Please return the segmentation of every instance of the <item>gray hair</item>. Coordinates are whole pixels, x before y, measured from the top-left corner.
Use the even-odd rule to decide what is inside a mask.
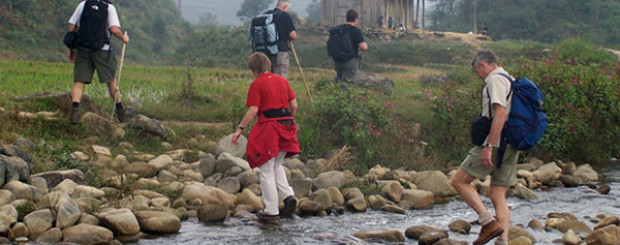
[[[497,64],[498,62],[497,57],[493,51],[491,50],[483,50],[478,52],[474,58],[471,63],[472,67],[476,67],[480,65],[481,62],[484,62],[488,64]]]
[[[277,3],[277,7],[281,7],[290,6],[291,2],[290,4],[290,0],[278,0]]]

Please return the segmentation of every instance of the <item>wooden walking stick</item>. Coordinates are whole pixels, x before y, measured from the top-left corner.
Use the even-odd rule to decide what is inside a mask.
[[[116,108],[116,104],[118,99],[120,95],[120,91],[119,87],[121,78],[123,65],[126,47],[126,43],[123,42],[119,67],[118,73],[116,81],[116,85],[114,95],[113,107],[111,115],[111,120],[113,120],[114,116],[114,111]],[[126,30],[123,36],[127,36],[127,32]]]
[[[296,51],[294,47],[293,42],[289,42],[294,57],[297,65],[302,77],[303,82],[305,86],[306,91],[311,103],[313,103],[313,100],[310,92],[309,89],[304,73],[297,55]]]

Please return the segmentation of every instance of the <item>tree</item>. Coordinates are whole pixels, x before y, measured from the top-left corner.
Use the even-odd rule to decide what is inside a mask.
[[[320,21],[320,1],[318,0],[312,0],[312,2],[311,4],[307,6],[306,11],[308,14],[308,21],[311,23],[319,23]]]
[[[210,27],[213,27],[218,25],[217,18],[217,16],[213,14],[209,13],[205,13],[205,14],[200,15],[198,24],[196,24],[196,28],[200,30],[204,30]]]
[[[255,17],[260,14],[271,6],[274,1],[272,0],[244,0],[241,5],[241,9],[237,12],[236,16],[240,18],[241,21],[249,20]]]

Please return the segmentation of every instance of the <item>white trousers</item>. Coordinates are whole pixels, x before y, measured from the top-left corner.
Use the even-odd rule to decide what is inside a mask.
[[[264,213],[271,215],[275,215],[279,214],[279,198],[283,199],[294,194],[293,188],[289,185],[282,163],[287,152],[279,152],[278,156],[271,159],[263,165],[259,167],[259,176],[262,195],[262,199],[265,205]]]

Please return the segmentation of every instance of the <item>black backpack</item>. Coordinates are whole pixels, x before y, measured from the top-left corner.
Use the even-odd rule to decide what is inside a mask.
[[[80,24],[77,33],[79,37],[77,43],[78,46],[93,50],[101,50],[105,44],[109,44],[110,42],[107,31],[108,7],[109,2],[104,0],[86,0],[80,20]]]
[[[280,16],[281,12],[273,10],[270,10],[252,19],[249,31],[250,33],[250,39],[252,42],[252,50],[255,52],[262,52],[269,56],[275,55],[279,52],[277,43],[279,38],[275,23],[276,18]]]
[[[336,61],[341,62],[345,62],[350,60],[356,57],[350,35],[350,28],[346,24],[329,29],[329,38],[327,42],[327,47],[328,55]]]

